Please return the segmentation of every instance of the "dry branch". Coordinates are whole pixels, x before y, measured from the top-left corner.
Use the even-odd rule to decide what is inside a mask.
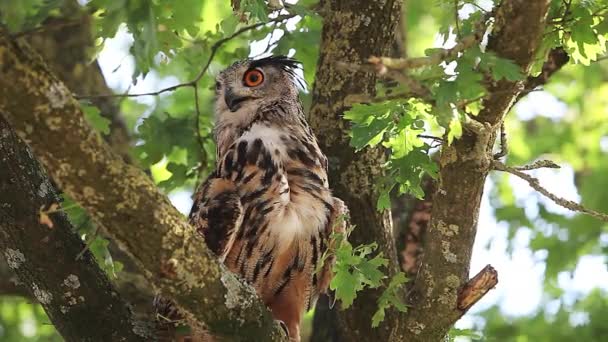
[[[601,221],[608,222],[608,215],[585,207],[582,205],[570,200],[558,196],[552,193],[542,186],[537,178],[536,178],[521,171],[524,170],[530,170],[545,167],[554,168],[558,168],[560,167],[550,161],[539,161],[530,165],[518,168],[510,167],[498,161],[493,161],[493,168],[496,170],[507,172],[512,174],[524,180],[534,189],[560,206],[573,211],[583,213],[591,216]]]
[[[213,254],[207,249],[203,240],[187,223],[185,219],[142,171],[124,163],[86,122],[78,104],[66,87],[51,74],[36,53],[25,43],[12,40],[6,32],[0,31],[0,65],[7,66],[0,69],[0,107],[6,111],[9,120],[17,132],[32,148],[62,190],[84,207],[96,222],[128,251],[143,269],[149,281],[159,288],[166,297],[173,298],[192,321],[204,322],[212,333],[252,338],[262,341],[283,339],[283,332],[249,286],[245,286],[221,266]],[[160,279],[168,267],[173,270],[174,279]]]
[[[427,57],[403,58],[378,57],[374,56],[368,57],[368,63],[376,66],[378,74],[382,75],[388,72],[388,70],[396,70],[415,69],[430,66],[437,65],[445,61],[451,60],[457,57],[460,53],[481,41],[485,32],[485,25],[481,25],[474,34],[465,37],[461,40],[453,47],[449,49],[437,49],[438,51]]]
[[[491,265],[487,265],[476,275],[467,282],[460,291],[458,296],[457,307],[464,314],[488,292],[496,286],[498,282],[498,275],[495,269]]]

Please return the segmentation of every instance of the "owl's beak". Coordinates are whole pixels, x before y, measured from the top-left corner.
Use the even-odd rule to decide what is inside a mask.
[[[232,89],[233,88],[227,88],[225,91],[224,95],[224,99],[226,104],[230,110],[232,112],[233,112],[237,111],[240,107],[241,103],[245,101],[250,98],[247,96],[238,96],[240,95],[234,93]]]

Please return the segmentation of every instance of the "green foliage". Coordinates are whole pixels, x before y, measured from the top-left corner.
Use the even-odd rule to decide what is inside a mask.
[[[201,20],[202,2],[197,0],[185,0],[177,2],[169,0],[148,1],[144,0],[93,0],[86,5],[93,9],[97,9],[97,36],[104,38],[114,37],[122,24],[126,24],[128,31],[133,35],[134,41],[131,47],[131,53],[135,58],[137,67],[133,76],[146,75],[155,64],[155,58],[160,53],[166,56],[173,56],[176,50],[184,46],[184,37],[196,37],[200,30],[199,24]]]
[[[554,0],[552,3],[551,24],[547,29],[548,33],[545,46],[550,47],[562,45],[566,48],[570,56],[578,63],[588,65],[593,61],[606,52],[606,41],[608,37],[608,24],[606,21],[608,13],[608,3],[603,0],[593,1],[579,0],[565,1],[563,2]]]
[[[86,248],[92,253],[100,267],[111,277],[116,278],[118,273],[122,270],[123,265],[119,261],[114,261],[108,248],[109,244],[108,240],[99,234],[97,227],[83,208],[79,206],[71,199],[64,195],[64,200],[62,204],[62,208],[68,216],[78,235],[83,239],[86,244]]]
[[[536,341],[541,342],[564,341],[604,341],[608,333],[608,329],[605,323],[605,318],[608,313],[608,296],[604,291],[596,289],[591,291],[588,295],[571,305],[560,303],[555,311],[540,310],[532,316],[516,318],[506,317],[495,308],[489,310],[483,314],[486,324],[484,331],[486,336],[492,336],[492,340],[501,341]]]
[[[359,151],[365,147],[374,147],[381,144],[390,151],[390,157],[385,166],[387,174],[378,185],[380,194],[377,206],[379,210],[390,207],[389,194],[397,184],[400,193],[410,193],[421,199],[424,195],[421,186],[422,177],[426,174],[435,178],[437,171],[437,167],[428,155],[429,147],[419,136],[424,130],[424,123],[433,120],[428,111],[428,106],[416,100],[394,100],[366,105],[357,104],[344,114],[344,118],[353,122],[351,145]]]
[[[335,252],[336,262],[333,268],[334,275],[330,283],[330,289],[334,291],[336,300],[340,300],[342,309],[348,309],[357,297],[357,293],[367,288],[372,289],[383,286],[387,275],[380,269],[388,265],[388,259],[384,258],[382,253],[377,251],[378,247],[376,243],[365,244],[353,247],[346,238],[349,234],[350,230],[344,234],[336,233],[331,236],[336,246]],[[403,286],[408,280],[402,271],[394,275],[378,300],[378,308],[372,318],[372,327],[376,327],[384,320],[385,310],[394,307],[401,312],[405,312],[407,308],[403,301]],[[322,259],[326,259],[327,253]]]
[[[264,22],[268,21],[268,10],[266,5],[263,0],[242,0],[241,5],[244,12],[249,14],[250,18],[260,21]]]
[[[372,327],[377,327],[384,320],[385,314],[385,310],[393,306],[399,311],[403,313],[407,312],[407,307],[403,301],[403,291],[401,291],[408,280],[403,272],[398,272],[391,280],[385,291],[383,292],[378,301],[378,309],[372,318]]]
[[[381,285],[381,281],[385,275],[377,268],[387,265],[388,261],[379,254],[369,260],[365,258],[377,249],[377,244],[361,245],[354,248],[347,240],[343,240],[336,251],[336,263],[333,270],[335,275],[330,284],[330,289],[335,291],[336,298],[342,302],[343,308],[347,308],[351,306],[358,292],[367,287],[371,288],[375,288]]]
[[[85,118],[90,125],[102,134],[106,135],[110,133],[110,120],[101,116],[99,109],[97,107],[83,104],[81,107]]]
[[[457,337],[464,338],[462,337],[469,338],[472,340],[479,340],[483,337],[480,333],[475,331],[471,329],[464,329],[452,328],[449,332],[448,336],[446,340],[450,342],[455,342]]]
[[[32,29],[38,25],[48,17],[55,13],[57,9],[61,6],[64,0],[23,0],[19,1],[0,1],[0,23],[6,24],[9,30],[15,32],[28,30]]]

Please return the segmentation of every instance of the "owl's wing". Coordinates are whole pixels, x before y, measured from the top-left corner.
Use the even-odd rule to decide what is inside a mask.
[[[269,211],[279,210],[289,202],[289,187],[282,163],[274,154],[269,144],[256,135],[252,134],[240,138],[228,149],[219,163],[216,172],[208,178],[197,193],[190,217],[191,223],[203,234],[210,249],[224,260],[240,231],[245,228],[241,227],[244,219],[250,221],[254,214],[262,217]],[[256,201],[256,205],[250,205],[251,210],[244,211],[242,205]]]
[[[217,173],[213,173],[201,186],[197,192],[194,201],[189,217],[190,223],[204,236],[207,246],[223,261],[231,247],[242,220],[243,211],[235,184],[231,180],[219,177]]]
[[[332,269],[335,262],[335,247],[336,241],[332,238],[332,234],[336,233],[338,234],[345,234],[349,223],[349,210],[342,200],[336,197],[333,197],[333,207],[331,215],[325,231],[325,237],[328,241],[328,245],[327,256],[321,269],[319,275],[319,279],[317,283],[317,293],[327,293],[327,290],[332,278]]]

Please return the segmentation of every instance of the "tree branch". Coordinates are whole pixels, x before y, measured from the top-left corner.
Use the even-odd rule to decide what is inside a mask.
[[[84,246],[65,214],[58,212],[49,216],[53,226],[39,222],[39,209],[60,201],[48,178],[25,144],[18,139],[1,112],[0,113],[0,166],[0,192],[4,194],[0,209],[0,249],[9,266],[19,277],[37,301],[41,304],[57,329],[67,341],[108,341],[112,340],[145,341],[152,335],[144,326],[134,320],[131,310],[114,289],[90,252],[86,251],[80,260],[76,256]],[[54,270],[49,273],[42,270]]]
[[[608,214],[601,213],[587,208],[582,205],[558,196],[552,193],[545,188],[541,186],[538,179],[521,171],[524,170],[528,170],[537,169],[543,167],[558,168],[560,167],[549,161],[539,161],[531,165],[518,168],[509,167],[498,161],[493,161],[493,168],[496,170],[507,172],[519,177],[524,180],[534,189],[557,204],[563,207],[576,212],[584,213],[604,222],[608,222]]]
[[[206,62],[195,78],[189,81],[161,89],[157,91],[151,92],[131,94],[98,94],[78,95],[74,95],[74,98],[79,99],[111,98],[137,97],[146,96],[157,96],[167,92],[171,92],[184,87],[196,87],[201,78],[205,75],[219,48],[225,43],[244,33],[274,22],[280,22],[295,17],[295,14],[291,14],[287,15],[281,15],[269,20],[268,22],[261,22],[243,27],[227,37],[224,37],[216,41],[211,47],[209,56]]]
[[[61,17],[49,17],[43,24],[44,29],[24,38],[30,45],[39,52],[51,71],[73,92],[77,91],[88,93],[107,93],[111,92],[107,85],[97,62],[91,63],[88,52],[94,47],[94,41],[91,35],[91,14],[87,11],[75,0],[64,1],[61,10]],[[116,244],[112,240],[109,247],[113,260],[119,260],[124,266],[117,278],[111,279],[119,292],[132,306],[138,318],[153,320],[155,314],[152,306],[154,291],[143,275],[129,258],[117,248]],[[112,150],[129,163],[133,161],[129,151],[132,145],[131,136],[122,116],[118,103],[113,98],[97,98],[90,101],[94,106],[99,108],[100,114],[110,120],[110,133],[102,137],[111,146]],[[71,25],[62,25],[62,21],[72,23]]]
[[[376,67],[380,76],[388,72],[388,70],[396,70],[415,69],[430,66],[437,65],[444,61],[448,61],[457,57],[459,53],[480,42],[486,32],[486,28],[485,24],[488,18],[484,18],[478,25],[474,33],[461,39],[455,46],[449,49],[437,49],[438,51],[426,57],[402,58],[378,57],[374,56],[368,57],[368,62]]]
[[[34,51],[25,43],[11,40],[6,32],[0,31],[0,65],[6,66],[0,69],[0,107],[7,111],[8,118],[20,136],[29,144],[61,188],[87,210],[94,220],[129,252],[144,271],[149,281],[161,290],[163,295],[174,300],[193,323],[204,322],[211,333],[265,341],[284,339],[282,329],[274,321],[266,307],[260,302],[252,288],[243,284],[222,266],[208,249],[202,239],[142,171],[121,161],[86,122],[77,102],[66,87],[51,74]],[[172,270],[170,279],[161,278],[168,268]]]
[[[480,205],[486,178],[491,166],[491,152],[496,136],[496,130],[524,87],[521,81],[502,80],[488,85],[487,94],[482,101],[482,109],[476,118],[480,122],[468,121],[462,136],[450,146],[443,144],[440,160],[439,188],[433,198],[431,221],[428,229],[421,266],[410,297],[411,307],[407,315],[406,325],[410,334],[407,341],[439,341],[446,335],[449,329],[463,314],[458,307],[459,291],[468,281],[471,253],[476,231]],[[544,28],[548,5],[548,0],[503,0],[495,10],[495,22],[486,47],[502,58],[510,59],[520,66],[522,72],[527,73],[540,43]]]
[[[559,71],[563,66],[567,64],[569,60],[569,56],[562,46],[550,50],[548,54],[547,59],[544,63],[540,74],[536,76],[529,76],[526,80],[524,89],[517,99],[516,102],[529,93],[533,91],[537,88],[546,84],[552,75]]]

